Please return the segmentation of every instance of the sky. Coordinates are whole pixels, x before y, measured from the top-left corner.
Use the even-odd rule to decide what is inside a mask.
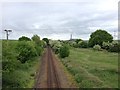
[[[0,27],[2,31],[2,35],[0,38],[1,38],[5,39],[6,37],[5,29],[11,29],[12,31],[9,35],[9,39],[17,39],[22,36],[26,36],[30,38],[35,34],[39,35],[41,39],[43,38],[47,38],[56,40],[60,39],[61,40],[69,40],[72,33],[72,39],[79,38],[80,38],[84,40],[88,40],[90,38],[90,34],[97,30],[98,29],[102,29],[107,31],[108,32],[116,39],[118,38],[118,1],[120,0],[38,0],[11,0],[4,0],[0,5],[1,6],[0,11],[2,14],[0,18],[0,23],[2,27]]]

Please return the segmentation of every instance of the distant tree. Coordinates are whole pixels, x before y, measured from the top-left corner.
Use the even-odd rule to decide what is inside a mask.
[[[33,35],[32,39],[37,45],[41,45],[40,37],[37,35]]]
[[[93,46],[98,44],[98,45],[102,46],[102,43],[105,42],[112,42],[113,40],[113,39],[112,35],[107,32],[107,31],[99,29],[100,30],[97,30],[90,35],[89,44],[90,47],[94,47]]]
[[[44,38],[41,40],[44,40],[48,45],[49,43],[49,42],[48,38]]]
[[[75,41],[78,45],[78,42],[83,41],[82,39],[76,39]]]
[[[19,41],[31,41],[31,39],[27,37],[23,36],[19,38]]]
[[[38,35],[33,35],[32,40],[34,41],[38,40],[39,42],[40,38]]]

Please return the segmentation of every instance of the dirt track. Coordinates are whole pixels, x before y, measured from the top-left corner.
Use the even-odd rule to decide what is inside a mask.
[[[36,79],[35,88],[66,88],[75,87],[75,86],[71,84],[70,86],[70,83],[71,81],[68,80],[66,74],[65,75],[63,68],[59,65],[60,61],[59,63],[57,59],[49,46],[48,48],[47,46],[47,48],[44,53],[42,57],[40,69],[37,74]]]

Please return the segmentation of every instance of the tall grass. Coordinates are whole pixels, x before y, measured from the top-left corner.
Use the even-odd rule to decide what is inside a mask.
[[[95,51],[91,49],[79,49],[71,48],[70,51],[70,56],[64,59],[62,59],[62,61],[63,63],[72,74],[79,85],[80,88],[91,88],[96,87],[103,88],[101,87],[114,88],[118,88],[118,54],[116,53],[112,53],[105,51]]]

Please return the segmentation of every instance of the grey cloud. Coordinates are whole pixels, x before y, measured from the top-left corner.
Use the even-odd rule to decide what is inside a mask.
[[[66,36],[63,34],[69,35],[68,34],[72,33],[74,34],[76,38],[81,36],[86,39],[85,37],[89,38],[89,34],[95,30],[93,29],[99,27],[102,29],[108,29],[108,31],[112,32],[117,29],[117,26],[111,23],[117,20],[117,10],[99,10],[99,8],[97,8],[98,2],[93,2],[86,0],[85,1],[81,0],[83,2],[73,3],[38,3],[34,2],[30,3],[8,3],[3,5],[3,11],[4,9],[3,16],[3,28],[1,29],[9,28],[13,29],[13,36],[10,37],[17,38],[23,34],[27,35],[30,37],[34,34],[38,34],[43,37],[47,36],[52,38],[52,36],[54,33],[54,36],[58,36],[63,35],[62,37]],[[100,4],[104,3],[103,0],[98,0]],[[17,37],[15,34],[17,34],[18,33]],[[57,38],[55,37],[53,37],[53,38]]]

